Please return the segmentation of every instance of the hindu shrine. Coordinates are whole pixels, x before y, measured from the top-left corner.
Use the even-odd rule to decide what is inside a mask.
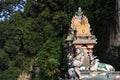
[[[97,38],[91,33],[91,29],[90,24],[88,18],[84,14],[80,7],[79,6],[78,10],[73,17],[71,21],[71,24],[69,28],[68,35],[65,41],[67,43],[65,44],[67,47],[66,51],[67,53],[67,59],[68,69],[69,79],[72,80],[81,80],[82,78],[81,74],[83,73],[81,72],[88,72],[92,71],[90,72],[103,71],[115,71],[115,70],[112,65],[101,63],[100,64],[99,59],[97,59],[97,56],[93,55],[93,49],[94,47],[97,43]]]

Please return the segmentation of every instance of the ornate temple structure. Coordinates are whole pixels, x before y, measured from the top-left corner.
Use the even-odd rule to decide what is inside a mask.
[[[67,47],[66,51],[68,55],[67,54],[68,66],[68,73],[70,77],[75,77],[75,73],[76,75],[77,73],[79,80],[81,80],[81,71],[88,71],[86,72],[93,71],[99,71],[97,70],[106,71],[115,71],[115,70],[111,65],[107,64],[101,64],[99,61],[99,59],[94,59],[96,58],[93,54],[93,49],[95,45],[96,44],[97,44],[96,40],[98,39],[92,34],[91,35],[91,30],[90,25],[88,19],[83,13],[80,7],[79,7],[77,12],[76,13],[73,17],[71,21],[71,24],[69,28],[68,35],[65,41],[67,43],[65,44]],[[91,68],[91,65],[95,65],[93,66]],[[75,79],[70,79],[73,80]]]
[[[69,48],[68,52],[73,55],[75,55],[75,53],[74,49],[79,47],[87,50],[88,51],[87,54],[84,55],[86,56],[84,61],[86,66],[87,67],[88,67],[90,62],[89,60],[89,56],[91,56],[93,52],[94,45],[97,44],[96,40],[97,40],[95,36],[93,34],[92,35],[90,31],[91,31],[90,25],[88,19],[83,13],[81,10],[81,7],[80,9],[79,7],[78,12],[76,12],[76,13],[73,17],[71,21],[71,25],[69,29],[68,35],[66,41],[66,42],[69,46]]]

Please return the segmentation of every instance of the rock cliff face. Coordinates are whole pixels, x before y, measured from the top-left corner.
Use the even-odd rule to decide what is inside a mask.
[[[117,19],[116,31],[117,33],[115,37],[115,41],[114,46],[120,46],[120,0],[116,0],[116,13],[117,11],[116,16],[117,14],[116,21]]]
[[[108,58],[109,59],[108,62],[110,63],[114,63],[111,65],[114,65],[116,69],[116,70],[120,70],[118,66],[120,66],[120,64],[116,64],[120,61],[120,0],[116,0],[116,13],[115,11],[116,15],[115,17],[116,21],[116,24],[115,22],[116,26],[107,28],[108,32],[104,31],[108,34],[104,34],[109,37],[109,41],[110,42],[106,43],[103,44],[108,45],[106,50],[102,51],[105,52],[104,57],[104,58]]]
[[[110,44],[109,42],[110,47],[113,46],[111,47],[116,47],[120,46],[120,0],[116,0],[116,17],[115,15],[116,21],[116,26],[113,28],[110,27],[109,31],[110,29],[109,33],[110,31],[110,33],[109,37],[110,35]]]

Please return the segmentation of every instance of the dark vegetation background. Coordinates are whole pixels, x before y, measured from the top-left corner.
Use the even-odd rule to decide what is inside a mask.
[[[97,39],[98,44],[95,46],[94,50],[94,54],[97,55],[101,62],[103,62],[108,63],[112,65],[117,69],[115,70],[120,70],[120,63],[119,65],[120,59],[120,46],[114,47],[111,50],[110,40],[115,38],[111,38],[111,33],[116,33],[116,23],[115,19],[116,13],[116,4],[115,0],[36,0],[38,1],[32,0],[27,0],[27,3],[23,2],[19,2],[23,0],[21,0],[15,1],[17,0],[8,0],[4,1],[0,1],[0,11],[4,10],[10,13],[9,14],[5,13],[4,12],[5,20],[0,22],[0,80],[15,80],[23,70],[29,72],[29,69],[30,65],[34,68],[31,72],[32,74],[32,80],[50,80],[51,78],[55,79],[59,76],[63,76],[64,73],[66,73],[66,54],[63,47],[64,47],[64,42],[68,32],[68,29],[71,23],[71,20],[75,13],[78,9],[78,7],[81,7],[84,12],[84,13],[88,18],[92,28],[91,32],[96,36],[98,40]],[[25,6],[20,8],[24,8],[24,12],[18,11],[15,12],[12,8],[12,6],[17,5],[19,4],[24,5],[25,3]],[[8,15],[12,15],[8,21]],[[33,61],[33,62],[32,66],[31,61]]]

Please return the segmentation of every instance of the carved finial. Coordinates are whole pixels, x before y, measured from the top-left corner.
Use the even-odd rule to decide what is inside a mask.
[[[80,14],[82,10],[81,11],[81,7],[79,7],[78,10],[78,14]]]
[[[80,6],[78,9],[77,15],[79,20],[80,18],[81,20],[83,12],[82,11],[81,7]]]

